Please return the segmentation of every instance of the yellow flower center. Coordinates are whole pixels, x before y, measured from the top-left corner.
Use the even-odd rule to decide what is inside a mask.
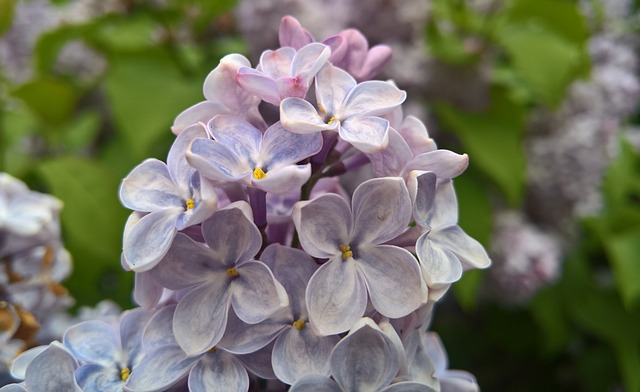
[[[256,168],[253,172],[253,177],[258,180],[262,179],[266,177],[266,173],[260,168]]]
[[[131,371],[130,370],[128,367],[124,367],[121,371],[121,380],[124,382],[126,382],[130,376]]]
[[[186,209],[188,210],[193,209],[195,205],[195,201],[192,199],[188,199],[186,202]]]
[[[335,117],[331,117],[327,123],[328,125],[332,124],[332,122],[336,121],[336,118]]]
[[[239,276],[239,273],[235,267],[232,267],[226,270],[227,277],[235,277]]]
[[[345,260],[349,259],[349,258],[353,257],[353,253],[351,250],[349,245],[339,245],[339,248],[342,253],[342,259]]]
[[[296,328],[301,331],[302,330],[304,329],[305,325],[305,321],[301,319],[298,319],[292,323],[292,326]]]

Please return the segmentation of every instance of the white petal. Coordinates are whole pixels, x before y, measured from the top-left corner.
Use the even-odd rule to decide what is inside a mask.
[[[186,376],[191,368],[201,357],[188,357],[180,347],[176,345],[165,345],[156,350],[149,352],[142,362],[133,370],[126,384],[126,391],[135,392],[149,392],[164,391],[176,384]]]
[[[405,169],[406,171],[412,170],[427,171],[435,173],[440,178],[452,178],[456,177],[464,172],[468,166],[469,160],[467,154],[457,154],[448,150],[438,149],[438,150],[427,152],[416,156],[408,163]]]
[[[248,158],[240,156],[228,147],[219,142],[203,138],[197,138],[191,145],[186,155],[188,163],[201,173],[201,175],[210,179],[223,182],[227,181],[238,182],[243,182],[251,174],[252,170]]]
[[[406,98],[406,92],[399,90],[393,83],[372,80],[374,81],[366,81],[359,84],[349,92],[338,115],[342,120],[355,115],[362,116],[370,116],[390,113],[394,108],[403,103]]]
[[[189,165],[186,159],[186,153],[191,143],[197,138],[206,138],[207,134],[203,124],[199,123],[187,127],[174,141],[168,154],[167,161],[167,167],[174,182],[185,196],[189,194],[189,182],[195,169]]]
[[[368,116],[370,117],[352,117],[341,122],[339,130],[340,138],[366,154],[372,154],[383,150],[388,144],[388,134],[389,122],[379,117]]]
[[[322,137],[320,133],[306,134],[295,133],[285,130],[279,121],[266,130],[260,148],[260,156],[257,163],[262,168],[272,169],[286,165],[292,165],[302,160],[315,154],[321,150],[323,143]]]
[[[315,83],[317,103],[320,111],[323,115],[328,114],[334,117],[341,107],[347,95],[357,84],[354,78],[345,71],[328,63],[318,72]]]
[[[486,268],[491,265],[491,261],[484,247],[476,240],[464,232],[459,226],[455,225],[439,231],[435,232],[431,235],[433,243],[443,248],[448,249],[455,254],[466,268]]]
[[[84,321],[69,328],[64,335],[64,343],[77,358],[88,362],[102,365],[107,367],[116,363],[120,355],[120,342],[116,330],[110,325],[102,321],[93,320],[91,321]]]
[[[131,269],[137,272],[145,271],[154,267],[165,255],[169,249],[177,232],[176,221],[183,209],[177,208],[156,211],[146,215],[133,226],[128,234],[124,239],[123,249],[126,261]]]
[[[217,115],[227,113],[227,109],[220,104],[209,101],[203,101],[181,112],[176,118],[171,128],[172,132],[176,135],[179,135],[186,128],[194,124],[201,123],[205,124],[210,120]]]
[[[256,187],[270,193],[282,194],[292,191],[299,190],[301,186],[305,184],[311,175],[311,167],[310,163],[305,165],[291,165],[278,167],[267,172],[265,177],[261,179],[253,179],[252,184]]]
[[[133,169],[123,180],[121,184],[119,193],[120,199],[125,207],[136,211],[149,212],[167,208],[184,208],[184,203],[178,190],[170,175],[166,165],[162,162],[156,159],[151,158],[144,161]]]
[[[416,253],[420,261],[424,268],[424,273],[425,279],[429,287],[437,288],[458,281],[462,275],[462,267],[457,257],[447,248],[442,248],[430,240],[428,233],[424,233],[418,240],[416,244]]]
[[[310,375],[302,378],[289,388],[289,392],[342,392],[339,386],[330,378],[318,375]]]
[[[308,101],[299,98],[291,97],[283,100],[280,105],[280,120],[283,127],[291,132],[303,134],[313,133],[337,128],[337,120],[330,124],[325,123],[324,119]]]

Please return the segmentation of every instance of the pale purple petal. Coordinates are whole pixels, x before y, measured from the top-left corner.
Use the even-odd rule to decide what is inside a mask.
[[[371,243],[378,244],[386,242],[396,237],[406,229],[411,219],[412,208],[408,190],[402,178],[396,177],[373,178],[364,182],[354,191],[352,201],[354,221],[354,242],[361,243]]]
[[[454,178],[463,173],[468,166],[469,160],[467,154],[457,154],[447,150],[439,149],[418,155],[411,160],[406,166],[405,171],[416,170],[433,172],[440,178]]]
[[[260,152],[258,161],[259,167],[271,170],[286,165],[291,165],[296,163],[319,152],[322,148],[323,142],[321,134],[317,133],[309,134],[302,134],[290,132],[283,128],[279,121],[266,130],[260,148]]]
[[[246,216],[251,213],[251,209],[246,202],[240,202],[221,210],[216,211],[213,216],[202,224],[202,231],[206,242],[223,260],[228,268],[239,262],[251,259],[257,254],[261,247],[262,241],[260,232],[253,222]]]
[[[247,67],[240,67],[238,71],[236,79],[238,84],[249,93],[258,97],[263,100],[276,106],[280,105],[281,99],[277,83],[273,78],[257,70]]]
[[[318,375],[309,375],[297,380],[295,384],[290,387],[289,392],[342,392],[341,388],[331,379],[327,377]]]
[[[281,47],[291,47],[295,49],[299,49],[308,44],[315,41],[314,40],[313,36],[301,26],[299,22],[293,17],[288,15],[282,18],[279,30],[279,42]]]
[[[274,372],[279,379],[288,384],[292,384],[303,376],[316,374],[326,376],[330,376],[329,361],[332,350],[339,340],[338,335],[323,336],[319,336],[310,328],[307,326],[301,330],[291,327],[279,336],[275,343],[272,356],[272,360]]]
[[[228,147],[219,142],[202,138],[198,138],[192,144],[186,155],[189,164],[199,171],[201,175],[213,180],[225,182],[227,181],[247,183],[253,169],[246,157],[240,156]]]
[[[189,195],[189,183],[192,175],[196,170],[188,164],[186,157],[186,153],[191,143],[197,138],[207,138],[207,134],[203,124],[199,123],[187,127],[175,140],[172,145],[167,157],[167,167],[171,177],[183,195]]]
[[[202,354],[216,345],[222,337],[226,327],[227,315],[231,299],[231,294],[228,288],[228,280],[222,277],[214,281],[195,288],[185,295],[178,304],[173,319],[173,328],[176,340],[182,349],[190,356]]]
[[[74,355],[77,359],[106,366],[110,366],[119,359],[120,345],[120,340],[114,327],[102,321],[93,320],[79,323],[69,328],[64,335],[64,343]]]
[[[397,88],[396,86],[389,82],[379,81],[366,81],[357,85],[349,92],[336,116],[341,119],[346,119],[352,116],[375,116],[392,112],[398,106],[403,103],[406,98],[406,92]]]
[[[480,390],[475,378],[471,373],[459,370],[448,370],[441,373],[439,376],[441,388],[441,392],[479,392]]]
[[[205,124],[214,117],[219,114],[226,114],[227,110],[221,104],[209,101],[205,101],[198,103],[180,113],[176,118],[171,128],[172,132],[176,135],[179,135],[186,128],[194,124],[201,123]]]
[[[407,143],[412,152],[412,156],[414,156],[431,151],[436,150],[436,145],[433,139],[429,135],[425,125],[417,117],[411,116],[407,116],[402,123],[397,129],[398,132]]]
[[[428,218],[426,220],[431,228],[435,230],[448,227],[457,224],[458,220],[458,206],[455,191],[453,186],[453,182],[449,180],[438,184],[436,191],[434,204],[428,214]]]
[[[388,136],[389,122],[379,117],[370,116],[366,117],[355,116],[341,122],[339,129],[339,134],[341,139],[349,143],[359,150],[368,154],[372,154],[383,150],[388,144]]]
[[[357,270],[356,263],[351,257],[345,261],[339,256],[321,266],[311,278],[306,291],[306,301],[310,322],[320,335],[328,335],[337,334],[349,330],[354,323],[362,317],[366,309],[367,301],[366,286],[363,278]]]
[[[248,324],[239,319],[232,309],[229,313],[226,330],[222,339],[217,346],[235,354],[246,354],[254,352],[266,346],[278,336],[284,329],[288,327],[292,317],[288,308],[283,308],[277,315],[257,324]]]
[[[349,245],[352,222],[352,218],[350,209],[347,203],[342,197],[335,194],[326,194],[316,198],[311,201],[299,202],[294,205],[292,216],[302,246],[307,253],[314,257],[323,258],[328,258],[340,253],[339,245]]]
[[[419,264],[410,252],[394,246],[385,245],[359,249],[357,257],[357,264],[365,278],[370,298],[374,308],[383,315],[392,318],[399,318],[405,316],[418,308],[421,303],[421,276]]]
[[[271,355],[273,347],[273,342],[253,353],[242,355],[236,355],[236,358],[240,360],[247,370],[258,377],[269,380],[272,379],[276,379],[276,377],[273,373],[271,361]]]
[[[369,156],[374,174],[379,177],[390,176],[401,176],[403,172],[404,166],[408,163],[412,156],[411,150],[408,144],[397,131],[392,128],[389,128],[389,140],[386,148],[378,152],[369,155]]]
[[[441,247],[434,243],[430,240],[429,233],[424,233],[418,240],[416,244],[416,253],[424,268],[426,282],[431,287],[437,288],[457,281],[462,277],[462,267],[459,260],[449,249]]]
[[[426,385],[417,382],[409,381],[400,382],[387,387],[381,390],[380,392],[438,392],[438,390]]]
[[[164,163],[156,159],[151,158],[144,161],[133,169],[122,181],[119,192],[120,200],[125,207],[136,211],[149,212],[169,208],[184,208],[184,202]]]
[[[323,115],[335,116],[337,111],[340,109],[347,95],[357,84],[354,78],[345,71],[330,64],[326,64],[318,73],[315,82],[317,103],[320,113]]]
[[[32,348],[21,353],[13,360],[11,367],[11,376],[19,380],[24,380],[26,372],[28,366],[34,358],[48,348],[50,346],[44,345]]]
[[[427,172],[416,177],[417,189],[415,189],[414,215],[417,223],[423,227],[429,228],[429,223],[428,221],[430,212],[435,200],[437,176],[431,172]]]
[[[255,187],[271,193],[285,193],[300,189],[300,187],[306,183],[311,174],[311,167],[309,163],[305,165],[295,165],[281,166],[267,172],[265,177],[261,179],[253,179],[252,183]]]
[[[291,76],[299,77],[302,85],[308,86],[311,80],[327,62],[331,54],[331,50],[328,46],[318,43],[310,43],[299,50],[295,55],[291,64]]]
[[[141,353],[142,337],[144,329],[150,319],[151,314],[145,310],[140,308],[124,311],[120,321],[119,332],[122,350],[128,357],[132,365],[137,364],[137,362]]]
[[[358,80],[366,80],[370,79],[379,73],[383,68],[391,59],[392,51],[390,47],[386,45],[377,45],[368,50],[363,66],[358,70],[350,70]]]
[[[78,385],[83,391],[117,392],[122,391],[122,386],[123,382],[120,378],[120,374],[114,366],[106,367],[95,364],[85,364],[77,369],[75,373],[75,378]]]
[[[176,305],[172,304],[164,307],[156,312],[149,321],[143,331],[142,341],[145,351],[150,351],[166,345],[177,345],[173,332],[173,321]]]
[[[237,265],[237,271],[240,275],[231,281],[232,301],[233,308],[239,318],[243,321],[252,324],[254,324],[264,320],[275,313],[279,309],[288,305],[288,297],[286,292],[280,283],[275,280],[272,273],[264,263],[257,261],[247,261]]]
[[[267,50],[262,53],[260,59],[260,65],[256,68],[274,80],[284,76],[294,76],[291,72],[291,65],[296,54],[296,50],[290,47],[282,47],[275,50]]]
[[[216,256],[212,250],[196,242],[184,234],[178,233],[171,248],[159,264],[149,272],[152,278],[156,280],[165,287],[173,290],[177,290],[197,285],[207,281],[212,278],[211,274],[216,272],[224,273],[226,267]]]
[[[218,205],[218,196],[215,188],[208,179],[201,177],[199,173],[194,171],[190,180],[189,187],[192,193],[192,200],[195,202],[193,208],[185,210],[178,218],[176,224],[177,230],[183,230],[188,227],[198,224],[202,222],[213,214]]]
[[[208,123],[208,129],[213,138],[231,150],[240,158],[244,158],[248,160],[256,159],[259,151],[262,137],[262,132],[249,123],[235,116],[222,116],[217,116]]]
[[[154,267],[164,256],[168,252],[170,247],[177,232],[176,221],[183,209],[177,208],[156,211],[144,216],[133,226],[128,234],[124,239],[123,250],[126,261],[131,269],[137,272],[145,271]]]
[[[459,226],[455,225],[438,231],[432,235],[432,242],[440,247],[449,249],[456,255],[466,268],[486,268],[490,266],[491,261],[484,247],[476,240],[464,232]]]
[[[319,115],[315,108],[308,101],[298,98],[293,97],[284,99],[280,105],[280,120],[283,127],[291,132],[302,134],[314,133],[337,128],[338,123],[335,121],[330,124],[325,123],[323,116]]]
[[[330,361],[331,371],[338,384],[346,391],[376,391],[388,385],[399,371],[399,358],[390,341],[369,318],[369,322],[352,331],[335,346]]]
[[[250,67],[250,61],[240,54],[231,54],[222,58],[218,66],[208,74],[203,86],[203,93],[207,100],[213,102],[218,103],[227,110],[226,111],[215,114],[239,114],[250,111],[250,108],[259,105],[259,99],[244,91],[236,82],[236,76],[237,72],[240,67]]]
[[[233,356],[221,350],[217,350],[216,352],[205,355],[201,361],[192,368],[189,374],[188,386],[190,391],[225,392],[234,392],[232,391],[244,392],[249,389],[249,378],[246,370],[242,364]]]
[[[0,388],[0,391],[5,392],[29,392],[26,388],[26,384],[22,383],[18,384],[9,384],[4,386]]]
[[[133,392],[149,392],[164,391],[177,383],[187,376],[189,371],[195,363],[200,360],[200,357],[188,357],[180,347],[176,345],[166,345],[148,353],[144,359],[131,373],[130,377],[127,381],[126,390]]]
[[[41,353],[32,360],[27,369],[25,376],[25,383],[29,391],[76,391],[76,386],[73,374],[78,365],[76,361],[68,351],[58,342],[53,342]]]

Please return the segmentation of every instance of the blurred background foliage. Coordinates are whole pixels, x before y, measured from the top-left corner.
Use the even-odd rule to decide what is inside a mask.
[[[110,0],[102,2],[0,0],[0,145],[0,169],[22,179],[35,189],[58,196],[65,204],[61,218],[65,243],[74,258],[74,274],[65,283],[79,305],[91,305],[110,297],[126,308],[131,307],[132,274],[124,272],[119,264],[123,225],[129,213],[117,201],[118,182],[136,165],[149,156],[164,160],[174,137],[169,130],[174,118],[184,109],[202,100],[202,82],[223,55],[238,51],[257,61],[250,35],[241,35],[246,9],[238,14],[236,0]],[[573,218],[568,236],[547,217],[539,220],[538,229],[561,238],[557,273],[522,299],[509,302],[510,291],[496,290],[489,271],[469,271],[436,310],[433,328],[439,332],[449,352],[451,367],[473,372],[484,390],[640,391],[640,161],[638,144],[627,137],[639,122],[637,102],[617,118],[610,161],[602,162],[602,180],[594,190],[603,198],[599,208]],[[542,204],[532,185],[531,134],[541,121],[565,111],[573,84],[593,79],[594,57],[589,51],[589,41],[609,28],[605,6],[602,1],[538,0],[489,1],[483,8],[462,0],[427,0],[429,14],[420,30],[420,50],[429,58],[430,70],[447,70],[437,76],[439,85],[455,90],[459,75],[482,75],[481,99],[469,105],[465,98],[474,94],[470,86],[463,86],[457,96],[443,87],[422,91],[398,80],[399,86],[409,91],[440,147],[470,154],[471,168],[456,181],[462,227],[493,251],[499,211],[517,210],[534,217],[540,209],[555,213],[549,206],[566,207],[556,194],[548,193]],[[638,35],[638,2],[629,4],[629,13],[615,23],[616,34]],[[282,9],[271,29],[276,32],[279,17],[303,8]],[[402,7],[401,2],[387,1],[385,7]],[[404,57],[396,55],[392,62],[402,64]],[[636,56],[638,42],[630,42]],[[279,2],[269,2],[272,11]],[[553,129],[547,135],[564,132]]]

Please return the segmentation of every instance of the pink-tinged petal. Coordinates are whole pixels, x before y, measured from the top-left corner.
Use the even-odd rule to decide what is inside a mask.
[[[311,81],[320,70],[327,62],[331,54],[331,50],[328,46],[318,43],[310,43],[302,48],[296,53],[291,65],[291,76],[294,76],[300,79],[301,83],[308,86]]]
[[[225,116],[221,115],[214,118],[208,124],[209,133],[213,136],[213,138],[234,152],[236,156],[250,160],[255,159],[258,155],[262,138],[262,132],[249,123],[235,116]]]
[[[484,247],[476,240],[463,231],[459,226],[455,225],[433,233],[431,241],[439,247],[448,249],[452,251],[466,268],[486,268],[491,265],[491,261]]]
[[[115,363],[119,359],[120,343],[117,333],[113,326],[102,321],[91,320],[93,321],[84,321],[69,328],[64,335],[64,344],[73,353],[75,357],[83,361],[108,367]]]
[[[362,317],[366,309],[367,301],[366,286],[363,278],[357,270],[356,263],[352,258],[344,260],[339,256],[321,266],[312,277],[307,287],[306,294],[306,301],[311,326],[321,335],[332,335],[348,331],[354,323]]]
[[[351,211],[347,203],[341,196],[334,194],[326,194],[309,201],[298,202],[294,206],[292,217],[302,246],[307,253],[314,257],[327,258],[341,254],[339,245],[349,245],[352,223]]]
[[[223,273],[227,268],[218,257],[214,251],[196,242],[183,233],[178,233],[170,249],[166,255],[156,267],[149,272],[152,278],[168,289],[174,290],[178,290],[200,284],[212,278],[212,274],[216,272]]]
[[[414,199],[414,214],[417,224],[426,228],[430,228],[428,220],[429,218],[429,214],[435,201],[437,175],[431,172],[426,172],[416,177],[416,185],[413,191],[415,192]]]
[[[289,392],[342,392],[342,390],[337,384],[337,383],[328,377],[317,375],[309,375],[302,378],[298,380],[293,384],[289,390]]]
[[[364,182],[354,191],[352,201],[354,221],[354,242],[363,244],[368,243],[380,244],[388,241],[396,237],[406,229],[411,219],[412,208],[408,190],[402,178],[396,177],[373,178]]]
[[[29,391],[78,391],[74,378],[74,372],[78,365],[75,359],[66,349],[63,345],[56,341],[54,341],[41,353],[32,360],[27,369],[25,376],[25,383]]]
[[[156,312],[149,321],[143,331],[142,340],[143,346],[146,352],[168,345],[177,345],[172,327],[176,304],[171,305],[167,305]]]
[[[384,316],[392,318],[398,318],[403,317],[415,310],[421,305],[421,271],[418,263],[411,253],[401,248],[387,245],[383,246],[367,247],[360,249],[357,255],[357,266],[365,277],[370,299],[375,309]]]
[[[321,134],[317,133],[309,134],[301,134],[288,131],[282,126],[279,121],[266,130],[260,148],[260,152],[258,161],[258,165],[263,168],[272,169],[281,166],[294,164],[308,157],[317,153],[321,150],[323,142]]]
[[[352,71],[357,80],[369,80],[378,74],[391,59],[392,51],[390,47],[386,45],[377,45],[369,49],[362,67],[358,70],[354,70]]]
[[[246,67],[241,67],[238,71],[236,78],[238,84],[249,93],[254,95],[267,102],[277,106],[281,103],[281,99],[276,81],[272,78],[259,71]]]
[[[341,122],[339,133],[341,139],[349,143],[359,150],[367,154],[372,154],[383,150],[388,144],[388,137],[389,122],[379,117],[372,117],[353,117]]]
[[[281,166],[267,172],[265,177],[261,179],[255,179],[252,181],[252,185],[267,192],[280,194],[300,189],[300,187],[306,183],[311,174],[311,167],[309,163],[305,165],[295,165]]]
[[[260,322],[275,314],[280,309],[289,305],[288,297],[284,288],[274,277],[272,273],[264,263],[257,261],[248,261],[242,263],[237,266],[237,271],[239,275],[231,281],[232,299],[232,305],[235,312],[240,319],[246,323],[253,324]]]
[[[156,211],[146,215],[139,220],[124,239],[123,250],[126,261],[131,269],[136,272],[140,272],[148,270],[156,266],[169,250],[177,232],[176,225],[176,220],[182,211],[181,207]]]
[[[200,359],[200,357],[188,357],[180,347],[176,345],[166,345],[148,353],[140,364],[133,369],[125,387],[125,391],[132,392],[154,392],[165,391],[178,383],[185,378],[191,369]]]
[[[319,115],[314,107],[308,101],[298,98],[285,98],[280,105],[280,120],[283,127],[290,132],[301,134],[306,134],[319,132],[325,130],[335,129],[338,124],[335,120],[332,124],[326,124],[323,118]]]
[[[389,82],[379,81],[366,81],[359,84],[349,92],[340,110],[336,116],[341,119],[346,119],[352,116],[371,116],[384,114],[392,112],[398,106],[403,103],[406,98],[406,92],[397,88],[396,86]]]
[[[435,142],[429,135],[425,125],[417,117],[411,116],[407,116],[402,123],[397,129],[398,132],[407,143],[411,150],[413,156],[432,151],[437,149]]]
[[[180,190],[183,195],[188,195],[190,178],[195,171],[189,164],[186,159],[186,153],[191,143],[197,138],[207,138],[206,130],[202,123],[197,123],[186,128],[174,141],[168,154],[167,161],[167,167],[171,177]]]
[[[276,82],[279,96],[283,99],[285,98],[292,97],[303,99],[306,95],[309,88],[307,82],[297,77],[282,77],[278,78]]]
[[[339,35],[335,35],[329,37],[322,41],[322,43],[330,47],[331,51],[331,55],[328,61],[333,64],[337,64],[341,62],[348,50],[348,46],[346,41]]]
[[[257,324],[248,324],[239,319],[233,310],[229,312],[226,331],[222,339],[217,346],[222,348],[229,352],[236,354],[247,354],[252,353],[266,346],[274,340],[284,330],[290,326],[292,317],[289,309],[284,308],[274,316]]]
[[[316,374],[326,376],[330,376],[329,361],[332,350],[339,340],[339,337],[335,335],[325,336],[318,336],[309,326],[305,326],[302,330],[292,327],[279,336],[275,343],[272,356],[273,370],[278,379],[288,384],[292,384],[303,376]]]
[[[421,154],[413,158],[407,165],[405,169],[407,171],[414,170],[434,172],[439,178],[454,178],[463,173],[468,166],[469,159],[467,154],[457,154],[447,150],[440,149],[422,154]]]
[[[205,101],[198,103],[180,113],[176,118],[171,128],[172,133],[178,135],[183,132],[183,130],[192,125],[199,123],[205,124],[215,116],[221,114],[228,114],[228,111],[220,104],[209,101]]]
[[[389,386],[381,390],[380,392],[436,392],[440,389],[435,389],[431,387],[417,382],[409,381],[401,382]],[[450,392],[457,391],[458,390],[453,390]]]
[[[195,288],[185,295],[179,302],[176,308],[173,320],[173,328],[176,340],[182,349],[190,356],[198,355],[204,353],[216,345],[222,337],[226,328],[227,315],[231,300],[231,293],[229,289],[229,281],[223,275],[217,279]]]
[[[291,47],[297,50],[314,41],[313,36],[306,30],[302,27],[298,20],[291,16],[288,15],[282,18],[279,30],[279,42],[281,47]]]
[[[244,67],[250,67],[250,61],[240,54],[231,54],[222,58],[218,66],[208,74],[203,86],[203,93],[207,100],[218,104],[226,109],[225,112],[215,113],[218,114],[240,114],[259,104],[259,99],[244,91],[236,82],[236,75],[239,68]]]
[[[418,240],[416,244],[416,253],[424,269],[424,276],[428,286],[436,289],[447,285],[457,281],[462,277],[462,266],[456,256],[449,249],[441,247],[431,241],[429,237],[429,233],[424,233]]]
[[[372,170],[377,177],[394,176],[402,176],[403,170],[405,166],[409,161],[412,155],[410,147],[398,132],[392,128],[389,128],[389,139],[387,147],[381,151],[368,155],[372,165]]]
[[[334,64],[337,66],[347,70],[351,73],[360,69],[364,63],[368,50],[368,43],[366,37],[358,30],[351,28],[343,31],[339,34],[343,39],[347,48],[346,54],[345,55],[341,62]]]
[[[245,202],[238,202],[237,204],[233,204],[226,208],[218,211],[209,219],[202,224],[202,231],[206,242],[218,257],[222,258],[228,268],[233,267],[236,263],[248,260],[253,258],[261,248],[262,241],[260,232],[251,219],[248,218],[247,214],[251,214],[251,207]]]
[[[202,138],[197,138],[192,144],[186,155],[189,164],[199,171],[201,175],[212,180],[225,182],[229,181],[234,182],[247,182],[252,170],[246,157],[238,156],[236,152],[219,142]]]
[[[156,159],[151,158],[144,161],[133,169],[122,181],[119,192],[120,200],[125,207],[136,211],[149,212],[172,207],[184,208],[184,203],[179,192],[168,171],[166,164]]]
[[[260,63],[257,68],[259,72],[261,72],[266,76],[274,80],[275,80],[281,77],[290,77],[294,75],[291,72],[291,65],[296,54],[296,50],[290,47],[282,47],[276,50],[267,50],[263,52],[260,58]]]
[[[330,64],[326,64],[318,73],[315,81],[317,104],[322,115],[336,116],[336,112],[340,109],[349,92],[356,87],[357,83],[354,78],[345,71]]]
[[[426,220],[430,227],[434,230],[442,229],[451,226],[456,225],[458,221],[458,208],[457,199],[453,185],[453,182],[449,180],[441,182],[437,185],[434,204],[429,212]]]
[[[353,328],[350,333],[335,346],[330,361],[331,371],[335,379],[344,391],[376,391],[388,385],[399,371],[399,358],[390,341],[379,329],[371,319],[364,319]]]
[[[232,355],[220,350],[206,355],[201,359],[197,365],[192,368],[189,374],[188,386],[190,391],[225,392],[246,392],[249,388],[249,379],[247,371],[241,363]]]

